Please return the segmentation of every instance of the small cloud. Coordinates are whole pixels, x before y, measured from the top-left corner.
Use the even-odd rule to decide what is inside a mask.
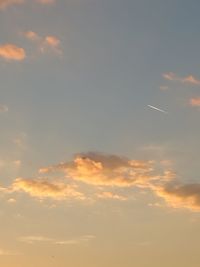
[[[12,44],[6,44],[4,45],[0,45],[0,57],[10,61],[12,60],[15,61],[21,61],[25,59],[26,55],[25,50],[22,48],[16,46]]]
[[[200,97],[195,97],[197,98],[191,98],[190,101],[190,105],[194,107],[200,107]]]
[[[164,79],[171,81],[174,81],[179,82],[183,84],[188,84],[193,85],[200,86],[200,80],[196,78],[192,75],[184,76],[186,77],[181,77],[172,72],[168,72],[170,73],[165,73],[162,75]]]
[[[108,192],[104,192],[97,194],[97,197],[101,199],[111,199],[123,201],[127,200],[127,198],[121,195],[115,194],[112,192],[106,191]]]
[[[0,249],[0,256],[16,256],[21,255],[21,253],[13,251],[6,250],[2,249]]]
[[[0,113],[3,113],[8,112],[8,106],[4,105],[1,105],[0,103]]]
[[[11,6],[17,4],[21,4],[25,1],[23,0],[0,0],[0,9],[4,9],[8,7],[9,6]]]
[[[37,44],[38,48],[38,49],[41,53],[45,53],[48,52],[53,51],[59,54],[62,54],[61,46],[61,42],[57,37],[52,35],[48,35],[43,37],[36,33],[37,32],[32,31],[28,31],[24,33],[25,38],[29,39],[28,40],[33,42]]]
[[[9,200],[8,198],[8,203],[16,203],[16,199],[12,198],[10,198]]]

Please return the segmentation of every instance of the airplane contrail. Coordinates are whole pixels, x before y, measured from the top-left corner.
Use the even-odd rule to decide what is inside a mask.
[[[169,113],[165,111],[154,106],[150,105],[147,106],[153,109],[161,112],[166,114]]]

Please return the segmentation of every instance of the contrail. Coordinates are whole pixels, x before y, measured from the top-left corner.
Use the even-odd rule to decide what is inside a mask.
[[[169,113],[163,110],[158,108],[151,105],[149,105],[147,106],[153,109],[161,112],[166,114]]]

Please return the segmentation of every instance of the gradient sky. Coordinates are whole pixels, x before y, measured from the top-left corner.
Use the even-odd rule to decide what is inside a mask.
[[[6,267],[165,267],[199,267],[200,225],[199,141],[200,131],[199,117],[200,113],[200,26],[200,1],[172,0],[0,0],[0,199],[0,265]]]

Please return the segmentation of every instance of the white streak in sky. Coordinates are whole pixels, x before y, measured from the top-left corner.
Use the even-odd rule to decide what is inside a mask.
[[[148,107],[161,112],[166,114],[169,113],[165,111],[154,106],[150,105],[148,105]]]

